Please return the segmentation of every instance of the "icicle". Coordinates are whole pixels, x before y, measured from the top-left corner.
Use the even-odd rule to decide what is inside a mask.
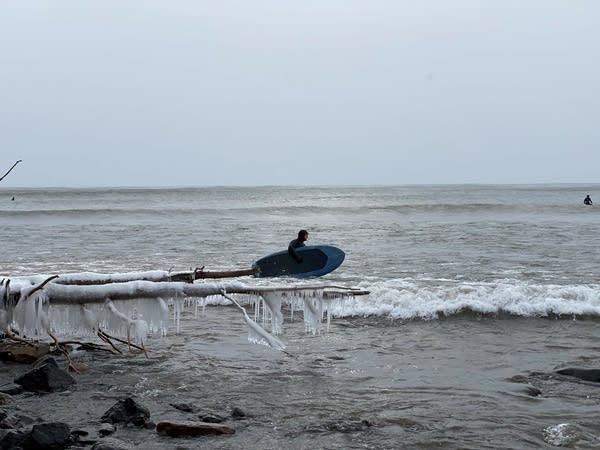
[[[180,328],[181,308],[181,300],[177,295],[174,299],[174,311],[175,315],[176,333],[179,334],[180,332]]]
[[[271,317],[271,330],[273,334],[277,335],[282,332],[283,319],[283,315],[281,311],[282,298],[280,293],[273,292],[271,293],[263,293],[262,296],[265,303],[270,313]]]
[[[148,325],[146,321],[141,319],[133,319],[130,326],[133,331],[134,340],[137,342],[143,342],[147,337],[149,333],[149,329]]]
[[[17,328],[23,335],[29,334],[38,337],[43,334],[49,328],[48,307],[48,299],[43,290],[38,290],[27,296],[18,303],[14,310],[14,321]]]
[[[303,298],[304,308],[303,312],[305,327],[306,332],[310,333],[315,334],[319,333],[321,328],[322,308],[323,307],[322,300],[318,298],[307,298]]]
[[[109,330],[119,332],[125,325],[127,339],[130,340],[130,330],[131,320],[125,315],[119,311],[111,300],[107,299],[105,304],[106,308],[109,313]]]
[[[270,346],[278,350],[285,350],[285,344],[280,340],[274,336],[268,333],[261,327],[253,321],[252,321],[244,310],[243,312],[245,321],[249,328],[248,340],[252,343]]]
[[[266,332],[263,328],[250,319],[244,307],[243,307],[234,299],[226,294],[225,291],[222,291],[222,296],[231,302],[243,313],[244,319],[249,328],[248,340],[253,343],[271,346],[277,350],[284,351],[285,345],[282,341]]]
[[[84,323],[86,326],[88,328],[94,332],[99,328],[98,325],[98,319],[97,315],[88,308],[83,305],[81,305],[81,309]]]
[[[166,336],[168,328],[169,320],[169,314],[168,307],[165,301],[159,296],[157,299],[159,305],[161,318],[160,323],[159,329],[162,336]]]
[[[260,317],[260,302],[258,298],[254,298],[254,321],[258,321]]]

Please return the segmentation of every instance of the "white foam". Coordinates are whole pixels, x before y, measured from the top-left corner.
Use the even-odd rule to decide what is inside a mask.
[[[505,279],[492,282],[471,282],[444,280],[431,280],[397,279],[368,285],[364,284],[358,287],[370,290],[370,295],[346,299],[341,305],[331,301],[327,309],[337,317],[350,316],[385,316],[395,319],[420,319],[429,320],[452,315],[467,311],[484,314],[495,314],[502,313],[525,317],[569,316],[600,315],[600,285],[567,285],[526,283],[521,280]]]
[[[561,423],[544,429],[544,441],[549,444],[555,446],[570,446],[579,439],[576,426],[568,423]]]

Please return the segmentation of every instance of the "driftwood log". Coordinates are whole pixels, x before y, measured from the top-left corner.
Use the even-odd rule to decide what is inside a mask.
[[[114,300],[123,300],[139,298],[149,298],[200,297],[217,296],[225,292],[229,294],[243,294],[258,295],[271,292],[302,292],[323,291],[326,298],[328,290],[332,292],[328,297],[366,295],[367,291],[332,285],[269,286],[249,286],[236,282],[220,283],[216,282],[210,283],[158,282],[144,281],[131,281],[123,283],[114,283],[102,285],[62,285],[54,283],[49,283],[43,288],[51,304],[68,304],[73,305],[91,303],[104,303],[107,299]]]
[[[245,276],[252,276],[256,274],[256,269],[247,269],[227,271],[205,271],[203,267],[188,271],[180,271],[176,272],[155,270],[155,271],[138,272],[111,274],[102,274],[78,273],[62,275],[56,281],[57,284],[71,285],[97,285],[135,281],[170,282],[181,282],[192,283],[196,280],[205,279],[210,279],[233,278]]]

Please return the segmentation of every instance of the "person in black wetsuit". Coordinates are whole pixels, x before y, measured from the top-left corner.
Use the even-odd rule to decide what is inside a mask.
[[[587,205],[591,205],[593,204],[591,199],[589,195],[587,195],[584,200],[584,204]]]
[[[297,238],[291,241],[288,247],[288,254],[298,263],[303,262],[303,258],[294,250],[297,248],[305,246],[304,242],[308,240],[309,233],[305,230],[300,230]]]

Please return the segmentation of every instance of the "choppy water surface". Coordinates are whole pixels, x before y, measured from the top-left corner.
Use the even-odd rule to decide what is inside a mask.
[[[243,408],[250,417],[233,423],[237,430],[235,436],[175,441],[144,431],[120,431],[134,443],[149,448],[182,447],[233,448],[534,448],[566,445],[583,449],[600,446],[600,386],[549,375],[556,367],[599,367],[600,347],[597,340],[600,310],[600,286],[597,275],[600,264],[600,209],[581,204],[586,193],[600,200],[600,186],[463,186],[340,188],[248,188],[33,190],[0,190],[0,275],[86,271],[111,272],[205,266],[209,270],[245,268],[261,256],[284,248],[301,227],[311,231],[310,243],[336,244],[348,253],[343,266],[322,280],[369,288],[371,296],[348,302],[332,321],[330,332],[319,336],[305,335],[302,319],[287,312],[283,337],[292,356],[247,343],[245,326],[231,307],[208,307],[204,318],[194,319],[192,310],[185,314],[181,334],[150,340],[150,360],[137,356],[112,357],[81,355],[91,368],[78,378],[80,390],[71,395],[83,397],[84,387],[97,391],[91,411],[86,401],[67,411],[59,399],[46,398],[57,420],[62,417],[76,423],[107,409],[124,392],[136,392],[151,409],[153,419],[192,418],[168,405],[179,402],[193,403],[200,410],[225,413],[234,405]],[[32,396],[23,406],[34,410],[39,399]],[[540,389],[543,395],[529,396],[528,387]]]

